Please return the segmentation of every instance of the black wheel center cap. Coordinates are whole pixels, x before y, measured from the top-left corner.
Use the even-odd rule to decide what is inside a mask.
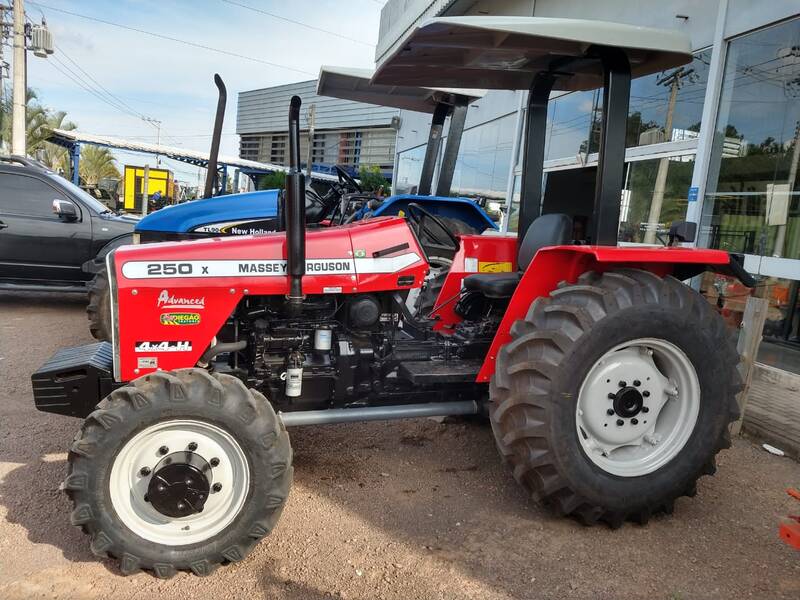
[[[613,407],[618,416],[625,418],[630,418],[636,416],[642,409],[644,402],[642,394],[636,388],[628,386],[621,389],[616,393],[613,403]]]
[[[159,513],[174,518],[184,517],[201,512],[208,497],[210,488],[210,482],[206,474],[210,474],[210,466],[198,455],[191,452],[178,452],[163,458],[156,467],[148,486],[148,500]]]

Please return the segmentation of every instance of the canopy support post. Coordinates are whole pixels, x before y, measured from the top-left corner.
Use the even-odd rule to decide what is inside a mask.
[[[527,110],[527,117],[525,126],[522,171],[521,193],[517,233],[518,233],[518,247],[520,246],[530,225],[541,213],[543,174],[543,166],[545,155],[545,150],[547,115],[549,96],[555,82],[555,76],[550,73],[540,73],[533,80],[528,97]]]
[[[447,140],[440,168],[436,191],[436,195],[445,197],[450,195],[455,168],[465,125],[469,99],[462,95],[456,95],[451,114]]]
[[[418,190],[418,195],[430,195],[432,187],[432,182],[436,161],[441,143],[444,122],[450,110],[449,105],[441,102],[436,105],[433,115],[425,156],[423,163]]]
[[[616,246],[617,242],[625,162],[626,135],[631,77],[630,65],[625,52],[618,48],[603,47],[594,49],[602,63],[604,79],[602,117],[591,239],[593,244]]]
[[[80,180],[79,172],[80,156],[80,143],[76,142],[70,146],[69,152],[71,167],[71,177],[73,185],[79,186]]]

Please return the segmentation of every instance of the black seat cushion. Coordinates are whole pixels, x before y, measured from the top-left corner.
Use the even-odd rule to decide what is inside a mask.
[[[522,274],[518,272],[512,273],[481,273],[469,275],[463,281],[465,290],[479,292],[489,298],[507,298],[511,297],[519,282]]]
[[[543,247],[562,245],[570,243],[572,232],[572,220],[568,215],[555,213],[540,216],[531,224],[526,233],[519,250],[518,259],[518,267],[521,271],[514,273],[483,273],[470,275],[464,278],[464,290],[479,292],[489,298],[501,299],[508,298],[512,296],[522,276],[523,272],[527,269],[536,253]]]

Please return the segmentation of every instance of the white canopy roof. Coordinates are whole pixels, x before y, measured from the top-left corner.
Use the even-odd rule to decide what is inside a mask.
[[[454,95],[458,94],[467,97],[470,103],[485,95],[485,90],[459,89],[445,89],[437,88],[371,84],[374,71],[367,69],[327,66],[322,66],[317,87],[317,94],[342,99],[363,102],[377,105],[428,113],[432,113],[439,102],[452,104]]]
[[[598,21],[555,18],[492,16],[467,16],[463,17],[444,17],[427,20],[413,30],[393,54],[388,55],[378,66],[372,83],[411,86],[476,87],[494,89],[528,89],[536,74],[547,70],[559,74],[553,89],[569,91],[592,89],[603,86],[602,72],[597,60],[586,56],[592,46],[614,47],[622,49],[629,59],[633,77],[641,76],[685,64],[691,60],[691,45],[687,35],[675,31]]]
[[[72,130],[52,129],[51,134],[51,141],[58,143],[85,143],[93,145],[149,154],[157,154],[185,162],[205,167],[209,159],[209,153],[171,146],[151,144],[114,137],[87,134]],[[253,161],[234,157],[218,156],[218,164],[231,166],[253,171],[270,172],[289,172],[288,167],[282,165]],[[326,173],[312,171],[312,178],[327,181],[338,181],[337,176]]]

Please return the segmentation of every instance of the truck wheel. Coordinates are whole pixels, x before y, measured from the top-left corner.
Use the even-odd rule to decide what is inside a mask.
[[[88,285],[88,297],[89,303],[87,307],[87,315],[90,325],[89,324],[90,331],[93,337],[101,341],[111,341],[111,325],[110,288],[106,269],[102,268],[94,277]]]
[[[185,369],[146,375],[111,393],[84,422],[70,449],[68,475],[63,486],[74,505],[71,521],[91,537],[91,550],[97,556],[115,558],[126,575],[145,569],[164,579],[184,570],[207,576],[219,565],[242,560],[260,539],[272,531],[286,502],[293,474],[291,448],[286,430],[265,398],[230,375],[211,374],[201,369]]]
[[[491,422],[498,448],[510,464],[516,479],[538,500],[589,525],[601,520],[615,527],[630,519],[644,524],[654,512],[671,512],[676,497],[695,494],[697,478],[715,472],[715,454],[730,445],[728,423],[739,415],[735,395],[741,388],[736,349],[722,319],[703,297],[671,276],[662,278],[642,270],[620,270],[600,274],[592,272],[582,275],[576,284],[563,284],[548,297],[536,299],[525,318],[512,325],[510,342],[501,349],[491,387]]]

